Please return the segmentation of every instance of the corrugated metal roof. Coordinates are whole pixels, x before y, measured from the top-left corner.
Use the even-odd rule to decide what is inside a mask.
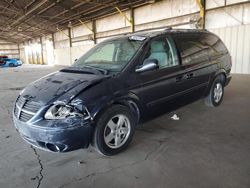
[[[20,42],[45,35],[49,33],[53,33],[57,31],[57,28],[64,29],[68,27],[69,21],[73,25],[79,22],[79,18],[83,21],[87,21],[91,20],[107,15],[112,14],[117,12],[116,8],[115,10],[116,5],[119,9],[124,10],[134,7],[140,6],[152,2],[147,0],[136,0],[134,1],[126,0],[67,0],[0,0],[0,39],[8,41],[16,42]]]

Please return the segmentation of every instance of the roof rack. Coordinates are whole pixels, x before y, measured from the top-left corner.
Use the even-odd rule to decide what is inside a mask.
[[[133,32],[133,33],[144,32],[149,31],[160,30],[167,31],[172,29],[172,27],[170,26],[162,26],[164,27],[160,27],[152,28],[144,29]]]
[[[164,30],[165,31],[171,30],[174,29],[170,26],[167,26]]]

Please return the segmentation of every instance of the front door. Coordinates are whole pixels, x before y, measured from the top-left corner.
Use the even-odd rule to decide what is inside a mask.
[[[138,72],[137,78],[141,84],[141,95],[143,98],[143,102],[148,109],[156,109],[158,105],[162,104],[167,101],[173,100],[176,98],[176,94],[180,94],[182,91],[182,87],[176,83],[179,81],[178,78],[183,76],[183,70],[180,66],[176,48],[173,41],[171,37],[166,36],[162,36],[151,40],[148,45],[142,59],[142,63],[147,59],[156,59],[158,62],[159,68],[155,70],[139,73]]]

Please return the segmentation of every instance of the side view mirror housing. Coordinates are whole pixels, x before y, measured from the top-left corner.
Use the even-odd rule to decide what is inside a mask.
[[[136,68],[135,72],[139,73],[148,71],[153,70],[155,70],[159,68],[158,64],[158,60],[156,59],[146,59],[143,63],[143,65]]]

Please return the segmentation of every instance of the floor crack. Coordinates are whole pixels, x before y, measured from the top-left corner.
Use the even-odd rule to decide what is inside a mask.
[[[70,185],[72,183],[81,181],[87,178],[92,177],[98,175],[104,174],[114,170],[129,166],[133,166],[134,165],[142,162],[142,160],[138,160],[128,164],[124,164],[116,167],[112,167],[105,170],[101,170],[96,172],[91,173],[83,177],[82,177],[75,179],[74,179],[70,182],[64,184],[58,187],[61,188],[68,187],[68,185]]]
[[[159,145],[149,152],[147,153],[144,159],[144,160],[148,160],[151,155],[158,151],[159,152],[163,152],[161,151],[165,148],[163,147],[162,149],[162,145],[170,138],[164,138],[160,139],[154,140],[157,141]]]
[[[43,166],[42,162],[40,158],[40,156],[37,152],[35,148],[31,145],[32,146],[30,146],[33,151],[34,151],[34,155],[35,154],[39,164],[40,165],[39,176],[35,176],[37,177],[34,179],[38,179],[38,183],[37,188],[39,188],[44,177],[42,171],[43,173]]]

